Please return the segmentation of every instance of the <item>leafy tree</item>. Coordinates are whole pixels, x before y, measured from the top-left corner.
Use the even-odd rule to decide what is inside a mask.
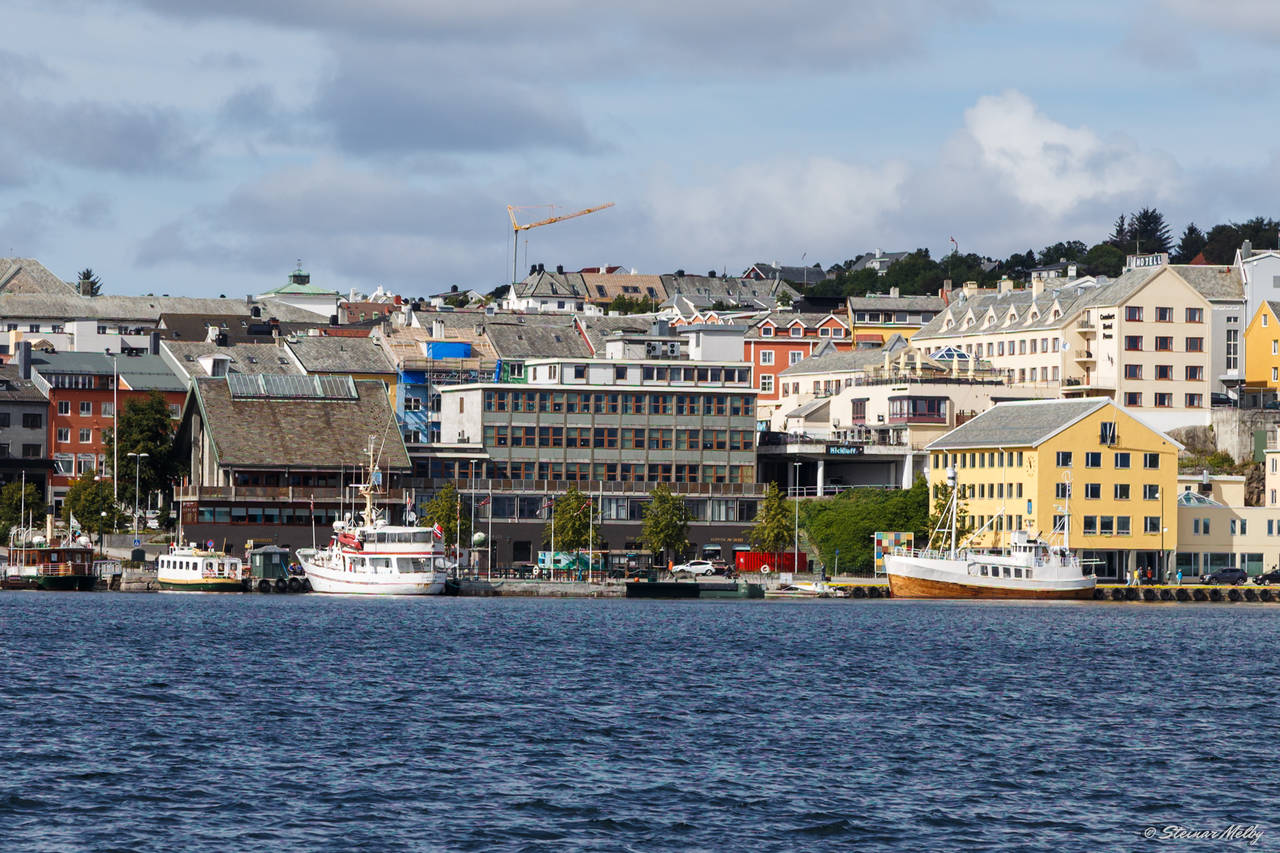
[[[1221,224],[1213,227],[1206,236],[1206,242],[1203,251],[1206,260],[1211,264],[1229,264],[1234,261],[1236,252],[1240,247],[1244,237],[1239,228],[1233,224]]]
[[[118,459],[115,450],[115,432],[118,427],[120,438],[118,461],[120,468],[117,489],[122,505],[130,507],[134,504],[136,478],[138,485],[138,503],[140,507],[146,504],[146,495],[159,491],[163,501],[167,502],[170,484],[179,476],[180,466],[174,448],[174,429],[167,402],[158,391],[153,391],[144,398],[127,400],[117,415],[117,426],[103,431],[106,467],[115,476],[112,467]],[[139,460],[129,457],[129,453],[147,453]]]
[[[1280,237],[1280,222],[1269,218],[1258,216],[1244,222],[1235,224],[1236,229],[1240,232],[1242,240],[1249,240],[1253,249],[1276,249],[1278,237]]]
[[[91,268],[87,268],[79,272],[77,284],[81,293],[90,296],[96,296],[100,294],[101,290],[101,281]],[[88,285],[87,292],[85,287],[86,283]]]
[[[456,309],[465,308],[469,303],[469,299],[466,293],[455,293],[443,298],[443,303]]]
[[[650,313],[655,307],[654,300],[640,297],[632,298],[620,293],[606,306],[606,311],[627,315],[628,314]]]
[[[831,566],[838,548],[841,570],[870,571],[874,560],[873,534],[878,531],[910,531],[920,544],[926,536],[929,511],[929,488],[922,477],[916,480],[911,489],[895,490],[850,488],[834,498],[805,501],[801,506],[802,522],[809,538],[824,563]]]
[[[760,505],[755,523],[750,534],[750,541],[754,550],[767,553],[777,553],[783,551],[792,545],[795,533],[794,509],[790,507],[776,484],[771,482],[767,485],[764,498]]]
[[[24,491],[22,481],[16,480],[0,487],[0,532],[6,545],[11,529],[26,523],[23,517],[23,508],[30,518],[43,521],[45,505],[38,488],[34,483],[27,483]]]
[[[1181,237],[1177,246],[1171,254],[1171,261],[1180,264],[1190,263],[1204,248],[1206,243],[1206,236],[1193,222],[1188,224]]]
[[[96,479],[92,472],[86,471],[69,488],[64,498],[63,507],[63,519],[70,525],[72,515],[85,532],[100,534],[114,529],[122,519],[114,502],[112,486],[106,479]]]
[[[570,486],[566,492],[556,498],[553,508],[554,516],[554,543],[557,551],[579,551],[593,546],[600,547],[604,541],[600,525],[591,523],[594,514],[591,499],[575,486]],[[552,524],[550,519],[543,531],[543,545],[549,548],[552,543]]]
[[[1042,250],[1038,257],[1038,266],[1046,266],[1065,261],[1073,261],[1077,262],[1083,259],[1089,249],[1083,242],[1076,240],[1059,242]]]
[[[422,517],[419,522],[420,526],[430,527],[438,525],[443,532],[441,540],[447,547],[454,547],[459,541],[469,543],[471,535],[469,512],[461,507],[460,495],[452,482],[446,484],[424,505]]]
[[[661,553],[667,561],[673,560],[675,555],[686,551],[690,546],[688,535],[689,512],[687,507],[681,499],[673,495],[669,487],[664,482],[650,492],[650,500],[644,510],[642,537],[646,549],[656,554]]]
[[[793,306],[793,299],[788,291],[779,291],[777,298],[777,304],[780,308],[789,309]]]
[[[1084,273],[1091,275],[1104,275],[1112,277],[1119,276],[1122,272],[1125,259],[1124,251],[1107,241],[1096,245],[1087,252],[1084,259],[1085,268]]]

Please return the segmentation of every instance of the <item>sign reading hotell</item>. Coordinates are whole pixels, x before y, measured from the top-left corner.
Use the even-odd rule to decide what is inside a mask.
[[[839,456],[848,455],[861,455],[863,452],[863,447],[859,446],[833,445],[827,445],[826,452],[829,455]]]
[[[1129,255],[1126,259],[1125,270],[1133,269],[1156,267],[1162,266],[1168,263],[1168,253],[1156,253],[1145,255]]]

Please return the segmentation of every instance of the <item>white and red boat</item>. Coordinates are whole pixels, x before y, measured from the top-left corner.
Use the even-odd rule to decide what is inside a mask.
[[[353,524],[351,518],[335,521],[333,535],[327,547],[300,549],[296,553],[313,590],[318,593],[384,595],[436,595],[444,593],[449,564],[436,532],[432,528],[388,525],[374,506],[373,497],[379,487],[376,466],[371,446],[368,482],[358,487],[365,500],[361,524]]]

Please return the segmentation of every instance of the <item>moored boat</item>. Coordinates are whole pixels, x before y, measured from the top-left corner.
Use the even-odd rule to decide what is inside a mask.
[[[949,524],[949,548],[897,549],[884,557],[892,597],[906,598],[984,598],[1033,600],[1092,599],[1097,579],[1069,549],[1070,511],[1066,506],[1062,546],[1053,546],[1022,531],[1010,533],[1010,548],[1000,553],[972,551],[956,547],[957,495],[955,471],[949,468],[946,473],[952,495],[930,543],[941,535],[943,526]]]
[[[242,588],[243,564],[240,559],[215,550],[211,546],[206,549],[199,549],[193,544],[187,547],[176,548],[157,558],[157,584],[162,591],[213,592],[239,592]]]
[[[3,579],[5,588],[23,588],[56,591],[93,591],[97,579],[93,569],[93,550],[90,540],[83,536],[76,538],[69,535],[59,540],[52,536],[52,519],[45,534],[26,528],[17,528],[13,532]]]
[[[371,441],[367,482],[358,487],[365,500],[361,524],[353,524],[349,517],[334,522],[332,538],[326,547],[299,549],[296,555],[314,592],[336,594],[382,595],[439,595],[445,592],[448,564],[444,549],[433,530],[425,527],[390,526],[374,506],[373,497],[381,485]]]

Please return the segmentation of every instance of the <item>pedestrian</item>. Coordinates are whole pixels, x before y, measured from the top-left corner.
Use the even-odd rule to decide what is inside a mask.
[[[1182,578],[1183,574],[1181,568],[1178,568],[1176,575],[1177,583],[1178,586],[1181,586],[1182,582]]]

